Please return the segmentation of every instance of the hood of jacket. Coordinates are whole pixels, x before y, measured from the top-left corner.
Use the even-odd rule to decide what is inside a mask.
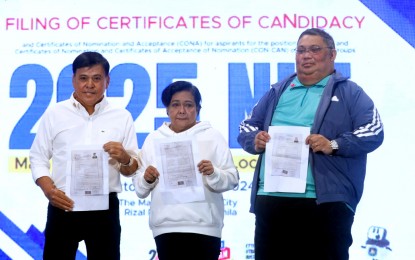
[[[200,121],[202,122],[197,122],[194,126],[190,128],[185,131],[177,133],[170,129],[171,122],[164,122],[158,129],[159,133],[164,136],[167,137],[178,136],[184,136],[197,135],[197,134],[206,130],[212,128],[210,122],[204,121]]]

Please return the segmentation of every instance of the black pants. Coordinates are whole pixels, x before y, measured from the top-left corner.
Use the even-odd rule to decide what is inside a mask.
[[[341,202],[325,203],[317,205],[315,199],[277,197],[269,196],[257,196],[255,207],[256,222],[255,235],[255,260],[281,259],[300,260],[308,259],[331,260],[345,260],[349,259],[348,250],[352,243],[351,227],[354,220],[354,213],[348,208],[346,204]]]
[[[158,255],[159,260],[217,260],[220,254],[221,238],[199,234],[191,233],[167,233],[155,237]]]
[[[43,259],[60,260],[71,260],[75,259],[77,249],[80,241],[84,240],[87,252],[87,256],[89,260],[99,259],[120,260],[120,243],[121,229],[119,217],[119,202],[116,193],[111,193],[109,197],[109,210],[97,211],[66,212],[49,204],[48,208],[47,221],[45,231],[45,242],[43,255]]]

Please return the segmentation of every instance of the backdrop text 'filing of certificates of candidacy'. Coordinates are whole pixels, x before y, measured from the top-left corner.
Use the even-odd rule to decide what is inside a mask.
[[[288,126],[270,126],[268,132],[271,137],[270,141],[266,144],[265,161],[264,192],[283,192],[304,193],[306,185],[308,163],[309,151],[309,147],[305,142],[306,137],[310,134],[310,127]]]

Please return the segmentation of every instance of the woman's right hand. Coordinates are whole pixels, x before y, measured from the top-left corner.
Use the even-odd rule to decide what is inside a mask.
[[[153,166],[149,166],[145,171],[144,176],[145,181],[150,184],[154,183],[159,177],[160,175],[157,169]]]

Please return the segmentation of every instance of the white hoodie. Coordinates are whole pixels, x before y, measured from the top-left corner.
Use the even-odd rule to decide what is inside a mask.
[[[222,192],[230,190],[237,186],[239,181],[239,175],[233,161],[231,153],[227,143],[219,131],[215,130],[208,122],[200,122],[191,128],[183,132],[176,133],[169,128],[170,123],[165,123],[154,132],[150,133],[146,139],[141,150],[141,158],[143,166],[138,170],[138,174],[132,178],[136,193],[139,198],[146,198],[151,192],[151,200],[149,224],[154,237],[166,233],[179,232],[203,234],[220,238],[222,233],[224,214],[224,206]],[[203,176],[204,191],[206,200],[194,202],[178,204],[164,204],[158,186],[158,180],[151,184],[147,183],[144,178],[144,173],[146,168],[151,165],[157,168],[154,150],[154,140],[176,136],[190,136],[195,135],[199,148],[200,160],[210,160],[214,167],[214,173],[208,176]]]

